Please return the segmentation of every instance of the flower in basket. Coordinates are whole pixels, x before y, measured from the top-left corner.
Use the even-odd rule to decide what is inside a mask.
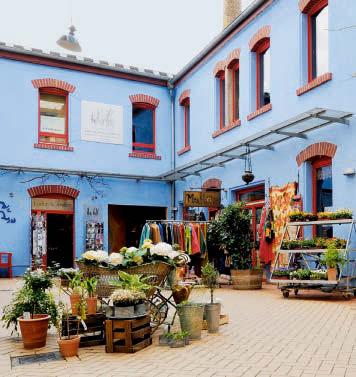
[[[145,239],[143,245],[142,244],[142,249],[149,249],[153,247],[153,245],[152,240],[148,239]]]
[[[94,253],[96,253],[95,255],[95,259],[98,263],[107,262],[108,260],[108,254],[107,252],[102,250],[99,250]]]
[[[97,253],[93,250],[90,250],[86,251],[86,252],[82,254],[82,259],[89,261],[94,261],[96,260],[96,256],[95,253]]]
[[[163,242],[162,242],[153,246],[150,251],[151,255],[155,255],[165,257],[167,257],[172,254],[173,249],[171,245]]]
[[[132,260],[135,264],[139,265],[143,264],[144,261],[142,256],[138,255],[134,255],[132,259]]]
[[[133,257],[138,250],[136,247],[131,247],[127,248],[127,249],[125,253],[125,255],[129,257]]]
[[[145,293],[128,289],[117,289],[111,294],[110,298],[113,302],[115,306],[129,306],[141,303],[146,299]]]
[[[57,271],[57,275],[62,278],[65,279],[71,278],[77,274],[79,270],[78,269],[70,268],[61,268]]]
[[[112,252],[114,253],[111,253],[108,259],[108,263],[111,265],[115,266],[122,265],[122,264],[124,260],[124,256],[120,253]]]

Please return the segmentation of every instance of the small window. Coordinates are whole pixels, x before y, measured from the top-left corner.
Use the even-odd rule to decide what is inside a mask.
[[[184,114],[184,147],[186,147],[190,146],[190,99],[188,98],[182,103]]]
[[[150,153],[155,154],[155,110],[147,105],[145,104],[135,104],[133,107],[133,133],[132,137],[133,143],[133,151],[135,152]]]
[[[262,42],[257,48],[255,52],[256,52],[256,95],[257,93],[256,101],[257,109],[258,109],[270,103],[271,102],[270,89],[270,43],[269,39]]]
[[[39,93],[39,110],[40,114],[39,121],[39,143],[55,144],[68,145],[68,130],[67,107],[67,98],[68,100],[67,92],[57,89],[47,88],[49,89],[41,89]]]
[[[237,61],[232,67],[232,107],[233,121],[235,121],[239,119],[239,70],[239,64]]]
[[[318,7],[312,9],[308,15],[308,40],[309,50],[308,54],[309,60],[309,81],[310,81],[323,74],[328,72],[329,47],[328,28],[328,10],[327,1],[318,2]]]
[[[218,112],[219,124],[219,128],[222,129],[225,127],[225,101],[226,103],[225,94],[225,72],[223,71],[219,71],[216,77],[218,88]]]

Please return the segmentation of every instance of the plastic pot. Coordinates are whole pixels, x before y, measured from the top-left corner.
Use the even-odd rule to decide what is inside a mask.
[[[221,305],[220,303],[214,303],[212,304],[207,304],[205,305],[206,317],[207,324],[209,333],[217,333],[219,330],[220,321]]]
[[[36,314],[30,319],[23,319],[23,317],[19,317],[18,320],[22,336],[23,344],[25,349],[31,349],[44,347],[46,344],[47,334],[50,315],[44,314]]]
[[[185,340],[183,339],[179,339],[177,340],[172,340],[169,344],[170,347],[173,348],[180,348],[185,347]]]
[[[80,337],[78,336],[74,336],[70,338],[72,339],[57,339],[60,351],[63,357],[70,357],[77,356],[80,342]]]
[[[178,311],[180,322],[182,332],[183,331],[187,331],[189,334],[189,338],[193,340],[201,339],[202,325],[203,321],[204,305],[202,304],[189,304],[178,307]]]

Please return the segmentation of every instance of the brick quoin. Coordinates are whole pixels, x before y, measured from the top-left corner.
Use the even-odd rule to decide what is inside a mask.
[[[205,181],[202,186],[203,189],[220,189],[222,184],[222,181],[220,179],[214,178],[212,178]]]
[[[264,39],[269,38],[270,38],[271,27],[270,25],[266,25],[260,29],[254,34],[249,43],[249,47],[251,51],[254,51],[259,43],[260,42]]]
[[[307,13],[313,8],[319,4],[322,3],[324,3],[324,0],[300,0],[299,3],[299,8],[302,13]]]
[[[238,49],[233,50],[228,56],[226,60],[226,65],[228,68],[230,64],[238,60],[239,60],[240,56],[240,48],[236,48]]]
[[[35,88],[47,88],[49,87],[61,89],[67,92],[72,93],[74,92],[76,88],[75,86],[64,81],[51,78],[44,78],[42,79],[38,79],[32,80],[32,83]]]
[[[72,188],[68,186],[60,185],[43,185],[34,187],[28,189],[28,192],[31,198],[51,194],[59,194],[71,197],[75,200],[77,198],[80,192],[79,190]]]
[[[153,97],[148,95],[142,94],[136,94],[134,95],[130,95],[129,97],[132,104],[139,103],[144,103],[149,104],[157,108],[160,102],[159,99]]]
[[[320,143],[315,143],[309,146],[303,150],[296,156],[296,160],[299,167],[303,162],[304,162],[316,157],[324,156],[332,158],[334,157],[337,149],[337,145],[327,142],[318,142]]]
[[[190,98],[190,89],[187,89],[183,91],[179,98],[179,103],[181,104],[188,98]]]
[[[222,71],[225,71],[226,66],[226,62],[224,60],[222,61],[217,62],[215,66],[213,72],[215,77],[218,73]]]

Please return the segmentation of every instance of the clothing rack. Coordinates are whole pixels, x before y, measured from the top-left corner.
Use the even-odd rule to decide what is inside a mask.
[[[210,221],[198,221],[180,220],[146,220],[146,223],[153,223],[157,222],[164,223],[182,223],[187,224],[191,223],[204,224],[210,224]]]

